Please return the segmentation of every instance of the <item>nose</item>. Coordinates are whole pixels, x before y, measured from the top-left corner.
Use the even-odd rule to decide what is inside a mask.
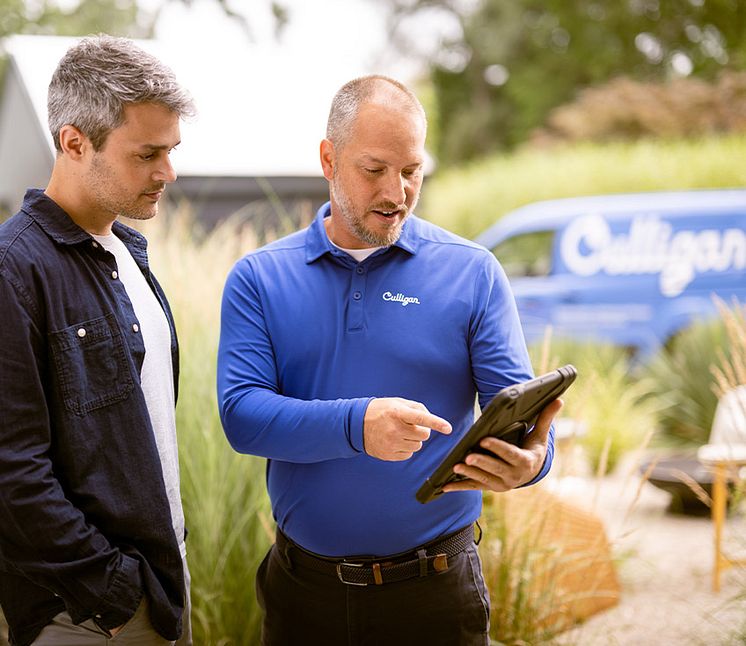
[[[391,172],[392,173],[387,173],[382,193],[383,193],[382,197],[386,200],[398,205],[404,204],[406,200],[407,195],[406,191],[407,183],[406,179],[399,173]]]
[[[166,155],[154,174],[153,179],[160,182],[167,183],[172,183],[178,178],[171,162],[170,158]]]

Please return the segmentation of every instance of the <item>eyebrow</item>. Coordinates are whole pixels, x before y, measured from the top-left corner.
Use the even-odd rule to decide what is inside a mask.
[[[373,156],[366,153],[364,153],[361,157],[362,161],[385,165],[387,163],[386,161]]]
[[[386,165],[390,164],[386,160],[380,159],[371,155],[365,153],[361,156],[363,161],[377,164]],[[425,160],[417,160],[406,165],[408,166],[423,165]]]
[[[141,150],[148,150],[152,151],[165,150],[171,150],[181,144],[181,140],[173,145],[169,145],[165,144],[161,145],[149,144],[143,144],[138,148]]]

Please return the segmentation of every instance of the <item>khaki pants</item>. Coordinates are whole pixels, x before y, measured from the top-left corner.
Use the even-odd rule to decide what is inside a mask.
[[[184,568],[186,583],[186,603],[183,620],[183,635],[176,643],[163,638],[154,630],[149,619],[147,598],[144,596],[134,615],[115,636],[111,637],[90,619],[75,626],[67,612],[60,613],[42,631],[34,642],[32,646],[192,646],[192,640],[190,616],[191,611],[190,594],[190,577],[188,569],[184,560]]]

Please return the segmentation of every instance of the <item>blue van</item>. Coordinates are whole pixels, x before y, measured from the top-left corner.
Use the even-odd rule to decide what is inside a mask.
[[[510,212],[475,240],[492,251],[504,267],[512,285],[528,343],[542,338],[548,325],[552,327],[554,337],[611,342],[628,348],[640,358],[646,358],[689,323],[717,314],[713,294],[729,303],[734,299],[746,303],[746,190],[732,189],[609,195],[554,200],[534,203]]]

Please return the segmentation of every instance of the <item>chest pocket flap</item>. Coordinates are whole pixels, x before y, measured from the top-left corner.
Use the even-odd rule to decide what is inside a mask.
[[[94,410],[125,399],[134,386],[122,334],[114,314],[107,315],[72,325],[59,331],[49,333],[50,346],[55,370],[65,407],[71,413],[82,416]]]

